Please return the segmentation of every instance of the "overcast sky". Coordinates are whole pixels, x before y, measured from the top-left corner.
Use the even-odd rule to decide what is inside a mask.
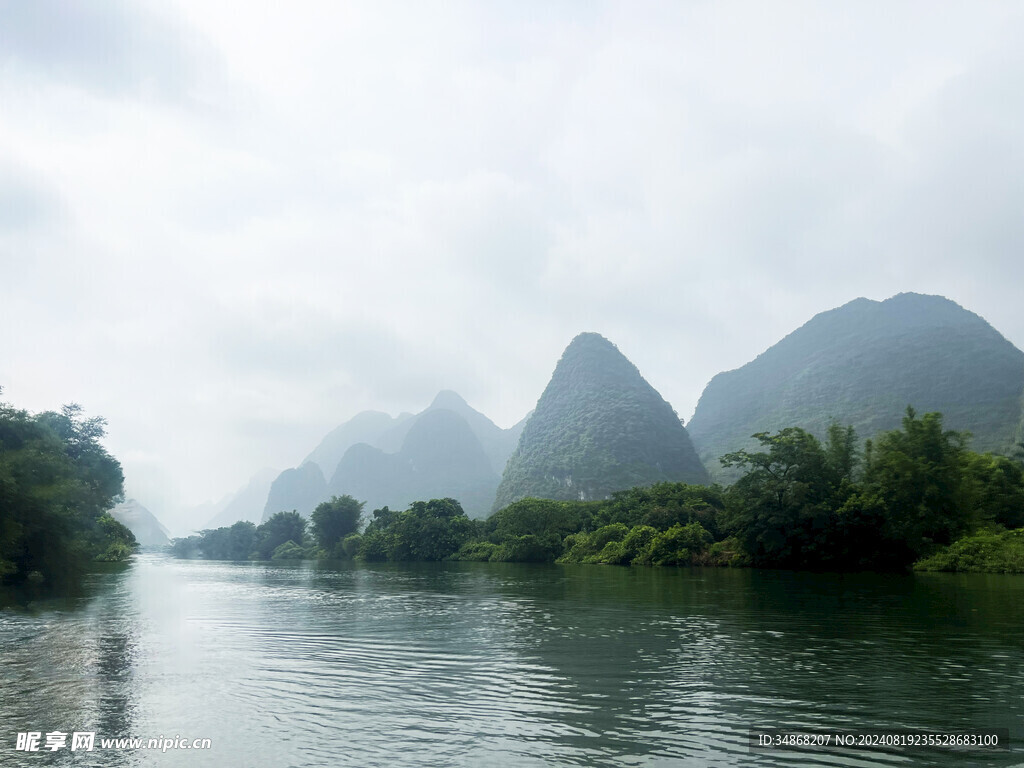
[[[1019,347],[1024,346],[1024,7],[1021,3],[583,2],[187,2],[0,0],[0,383],[5,401],[36,412],[74,401],[109,420],[107,446],[125,467],[128,493],[161,515],[238,489],[257,469],[294,467],[330,429],[364,409],[421,411],[440,388],[452,388],[503,427],[532,409],[565,345],[580,331],[597,331],[612,339],[687,421],[712,375],[742,365],[815,314],[861,296],[882,300],[902,290],[943,294],[982,315]]]

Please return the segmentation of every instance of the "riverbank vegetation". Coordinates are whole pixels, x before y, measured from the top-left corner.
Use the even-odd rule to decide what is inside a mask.
[[[1012,530],[986,529],[961,539],[914,564],[914,569],[920,571],[946,571],[1024,574],[1024,528]]]
[[[909,408],[900,429],[886,432],[861,446],[852,427],[831,425],[824,443],[799,427],[755,435],[761,450],[728,453],[721,462],[743,473],[732,487],[662,483],[615,493],[607,500],[590,502],[522,499],[482,521],[468,519],[456,499],[417,501],[406,511],[376,510],[360,534],[361,503],[350,497],[336,497],[313,512],[311,532],[297,513],[280,513],[259,527],[244,522],[174,543],[176,555],[235,559],[351,558],[365,561],[458,560],[506,562],[544,562],[652,566],[715,565],[840,571],[905,570],[920,560],[919,567],[938,570],[1021,570],[1024,524],[1024,469],[1018,459],[969,451],[967,435],[943,429],[941,414],[919,416]]]
[[[100,417],[85,418],[79,405],[65,405],[60,412],[32,414],[0,402],[0,583],[15,585],[27,582],[57,585],[74,583],[91,560],[116,561],[127,559],[137,544],[131,532],[106,512],[123,497],[123,476],[120,465],[99,443],[105,433],[105,421]]]

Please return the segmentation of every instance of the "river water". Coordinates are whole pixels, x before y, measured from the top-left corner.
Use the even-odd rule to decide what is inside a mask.
[[[927,574],[908,576],[838,575],[723,569],[669,569],[469,563],[362,566],[311,564],[291,565],[180,561],[157,555],[139,555],[129,566],[91,574],[81,595],[0,609],[0,765],[151,766],[783,766],[1024,765],[1024,577]],[[874,733],[911,730],[944,733],[1006,729],[1014,741],[1009,751],[819,749],[795,752],[749,750],[751,728]],[[209,750],[102,749],[100,738],[211,739]],[[95,750],[62,748],[45,752],[46,732],[95,732]],[[18,751],[17,733],[42,732],[41,752]]]

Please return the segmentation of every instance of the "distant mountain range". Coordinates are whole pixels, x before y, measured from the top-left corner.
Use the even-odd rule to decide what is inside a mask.
[[[454,410],[432,408],[417,417],[408,432],[399,451],[391,454],[365,444],[357,444],[348,450],[336,469],[329,486],[331,494],[347,493],[366,502],[366,512],[385,506],[395,509],[404,509],[413,501],[444,497],[457,498],[469,516],[482,517],[489,511],[499,479],[481,442],[466,420]]]
[[[941,411],[947,428],[971,431],[975,450],[1005,451],[1020,437],[1024,383],[1024,354],[979,316],[942,297],[905,293],[880,302],[862,298],[818,315],[741,368],[716,375],[705,388],[688,428],[701,457],[713,474],[724,479],[718,459],[727,452],[755,446],[751,434],[797,425],[822,436],[831,420],[853,425],[862,439],[872,437],[880,431],[897,428],[908,404],[920,412]]]
[[[605,498],[615,491],[667,481],[706,483],[709,478],[678,415],[612,342],[593,332],[578,335],[567,347],[525,428],[518,447],[507,463],[494,505],[496,510],[524,497],[589,500]]]
[[[282,472],[272,483],[264,508],[263,520],[278,512],[296,510],[306,516],[321,502],[335,495],[349,494],[366,503],[366,512],[385,506],[404,509],[411,501],[446,496],[457,498],[471,517],[488,514],[503,467],[517,442],[525,420],[505,430],[468,405],[455,391],[441,391],[423,412],[395,417],[375,411],[362,412],[329,433],[299,467]]]
[[[264,469],[252,477],[246,485],[226,500],[217,513],[211,516],[204,527],[210,529],[231,525],[239,521],[246,521],[257,523],[261,522],[263,510],[272,484],[278,474],[276,470]]]
[[[247,490],[222,503],[209,525],[228,525],[236,519],[265,520],[278,511],[297,510],[306,516],[331,495],[350,494],[365,502],[367,512],[384,505],[402,510],[412,501],[449,495],[460,500],[467,512],[477,518],[526,496],[560,499],[598,499],[625,488],[665,481],[731,481],[718,459],[727,452],[756,446],[752,434],[796,425],[822,436],[832,420],[853,425],[862,439],[898,426],[908,404],[920,412],[941,411],[949,428],[972,432],[974,449],[1005,451],[1024,436],[1024,355],[979,316],[940,296],[901,294],[885,301],[859,299],[817,316],[741,368],[716,375],[704,390],[691,421],[685,428],[674,410],[610,341],[594,333],[581,334],[567,347],[533,413],[514,427],[503,430],[453,392],[443,390],[423,412],[396,416],[374,411],[363,412],[329,432],[298,467],[252,480]]]

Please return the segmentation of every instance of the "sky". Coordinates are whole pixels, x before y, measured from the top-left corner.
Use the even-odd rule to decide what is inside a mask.
[[[1024,347],[1024,43],[1024,4],[1012,2],[456,2],[219,2],[215,0],[0,0],[0,381],[4,401],[37,413],[73,401],[108,420],[107,447],[125,468],[127,491],[168,523],[184,508],[234,492],[260,469],[297,466],[326,433],[361,410],[422,411],[440,389],[452,389],[504,428],[521,419],[535,404],[566,344],[581,331],[597,331],[615,343],[686,421],[712,375],[741,366],[816,314],[862,296],[880,300],[904,291],[943,294],[986,318],[1018,347]]]

